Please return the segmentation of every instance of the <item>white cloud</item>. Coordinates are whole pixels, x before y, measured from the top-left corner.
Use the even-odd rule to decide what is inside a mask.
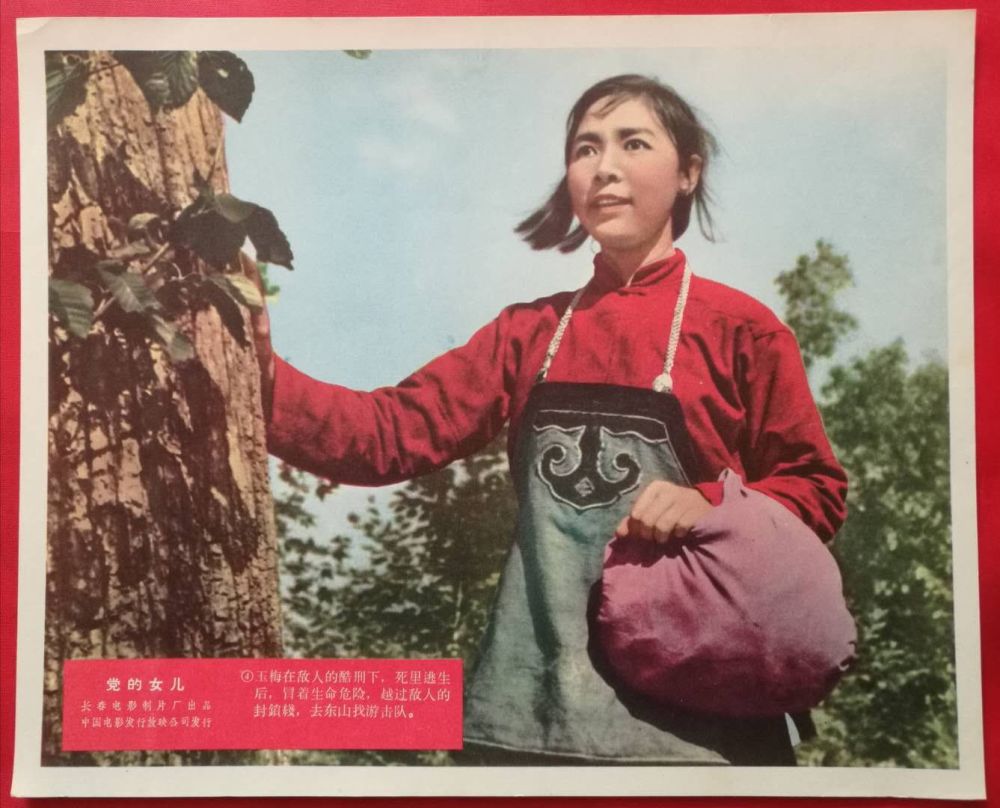
[[[442,92],[442,86],[419,73],[402,77],[387,87],[385,93],[389,102],[397,106],[401,115],[408,120],[421,124],[440,133],[455,134],[461,130],[459,114]]]
[[[364,165],[377,173],[389,174],[400,173],[421,173],[430,163],[430,153],[426,145],[414,143],[413,138],[405,138],[397,141],[381,136],[371,136],[359,141],[356,147],[358,156]]]

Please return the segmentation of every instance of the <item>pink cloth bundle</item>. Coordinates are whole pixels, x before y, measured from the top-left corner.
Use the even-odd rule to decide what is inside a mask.
[[[855,657],[857,632],[844,600],[840,575],[835,560],[819,538],[786,508],[764,494],[745,487],[740,477],[729,469],[723,473],[724,501],[699,520],[684,541],[665,546],[629,537],[611,541],[606,550],[600,597],[592,628],[612,670],[631,689],[655,701],[693,711],[736,717],[766,716],[808,710],[828,695]]]

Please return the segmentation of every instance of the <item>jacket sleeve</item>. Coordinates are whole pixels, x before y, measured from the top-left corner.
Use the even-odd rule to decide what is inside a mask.
[[[268,451],[299,468],[345,484],[376,485],[394,483],[438,469],[485,446],[499,432],[508,415],[509,399],[505,382],[506,312],[479,330],[467,344],[438,357],[396,385],[365,392],[317,381],[278,358],[268,433]]]
[[[830,542],[846,517],[847,476],[834,455],[810,390],[798,345],[792,332],[785,327],[759,335],[747,335],[738,356],[739,388],[746,414],[746,428],[740,451],[749,487],[764,493],[789,508],[824,541]],[[715,505],[722,499],[721,484],[711,483],[697,488]]]

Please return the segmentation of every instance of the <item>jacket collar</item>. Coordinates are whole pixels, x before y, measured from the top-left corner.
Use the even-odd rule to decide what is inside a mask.
[[[687,259],[680,249],[675,248],[672,255],[664,259],[640,267],[633,276],[629,284],[623,284],[614,270],[600,252],[596,255],[594,261],[594,274],[591,284],[592,288],[602,293],[622,289],[644,289],[658,284],[671,277],[679,278]]]

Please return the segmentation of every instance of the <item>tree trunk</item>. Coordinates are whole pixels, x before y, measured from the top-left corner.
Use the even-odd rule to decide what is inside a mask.
[[[80,756],[61,753],[61,675],[63,659],[86,658],[281,656],[277,553],[257,367],[252,345],[234,340],[214,308],[184,302],[173,320],[195,346],[196,359],[178,364],[142,329],[130,327],[128,316],[107,309],[84,339],[73,337],[53,322],[50,329],[49,464],[43,761],[54,764],[80,762]],[[195,170],[220,191],[228,184],[221,153],[223,126],[219,110],[200,91],[180,109],[153,113],[128,71],[104,57],[105,68],[88,78],[85,104],[50,132],[48,144],[50,271],[58,274],[80,245],[101,256],[125,245],[125,223],[140,211],[158,213],[166,220],[191,201]],[[178,274],[203,271],[195,257],[179,253],[172,260]]]

